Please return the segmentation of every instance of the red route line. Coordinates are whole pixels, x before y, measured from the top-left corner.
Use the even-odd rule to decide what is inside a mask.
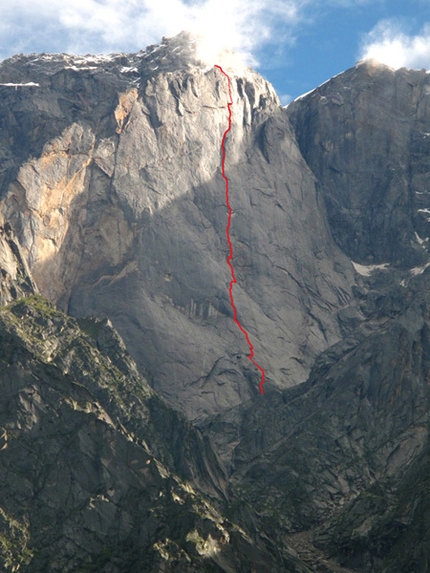
[[[233,285],[237,283],[234,268],[232,263],[233,255],[233,247],[230,233],[232,213],[233,213],[229,198],[229,180],[225,173],[225,167],[226,153],[225,144],[227,135],[231,129],[232,123],[232,110],[231,108],[233,104],[231,86],[231,81],[229,75],[218,65],[213,66],[218,69],[227,79],[229,100],[227,104],[228,110],[228,126],[223,135],[221,146],[222,152],[222,176],[225,181],[226,197],[226,204],[228,212],[228,219],[226,229],[226,235],[229,247],[229,255],[227,258],[227,263],[230,269],[231,275],[231,279],[229,287],[230,303],[233,310],[233,317],[236,324],[245,337],[250,351],[247,356],[249,359],[259,371],[261,375],[261,380],[259,386],[260,393],[264,394],[263,388],[265,381],[265,370],[254,360],[254,347],[251,341],[248,333],[237,318],[237,309],[234,301],[233,292]]]

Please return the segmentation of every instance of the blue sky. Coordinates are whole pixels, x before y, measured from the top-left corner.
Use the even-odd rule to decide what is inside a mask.
[[[245,61],[250,62],[273,83],[284,103],[313,88],[338,73],[354,65],[357,60],[370,55],[394,67],[430,68],[430,0],[11,0],[0,4],[0,59],[19,53],[44,52],[101,53],[138,51],[148,45],[160,41],[163,35],[174,35],[184,29],[189,29],[201,35],[208,61],[217,60],[219,51],[224,47],[236,49]]]
[[[426,24],[430,25],[430,0],[397,0],[374,2],[331,5],[323,1],[314,16],[304,20],[297,28],[293,44],[284,46],[279,55],[269,44],[260,51],[259,56],[262,66],[260,70],[276,87],[280,95],[295,97],[310,90],[335,75],[354,65],[356,61],[367,55],[375,56],[393,67],[413,67],[430,69],[430,27],[426,29]]]

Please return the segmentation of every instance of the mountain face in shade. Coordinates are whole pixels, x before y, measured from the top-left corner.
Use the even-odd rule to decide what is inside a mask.
[[[106,56],[35,55],[14,57],[0,63],[0,303],[0,379],[3,395],[0,412],[0,557],[5,571],[90,571],[105,572],[158,571],[422,573],[428,570],[430,541],[428,535],[430,300],[428,281],[430,222],[430,79],[426,71],[392,70],[373,61],[362,62],[282,109],[272,86],[252,70],[226,67],[232,84],[232,127],[226,143],[236,284],[234,293],[239,319],[250,335],[257,361],[266,371],[265,396],[258,394],[259,374],[247,358],[248,346],[233,320],[228,291],[225,186],[221,173],[221,139],[228,125],[228,81],[214,65],[199,61],[194,39],[185,33],[137,53]]]
[[[367,61],[336,77],[307,96],[292,103],[286,111],[293,125],[302,154],[321,185],[331,230],[337,245],[353,260],[364,265],[387,263],[399,267],[419,266],[427,262],[429,226],[430,197],[428,186],[430,138],[430,122],[429,107],[430,79],[425,70],[418,71],[402,69],[395,72],[386,66],[373,61]]]
[[[95,571],[127,572],[142,571],[249,571],[256,566],[262,571],[282,571],[284,558],[272,553],[270,544],[254,532],[253,539],[217,510],[224,496],[225,477],[209,445],[182,417],[164,405],[139,375],[121,340],[107,321],[75,320],[55,310],[41,297],[32,295],[0,310],[2,405],[0,413],[0,492],[0,563],[2,571],[57,572]]]

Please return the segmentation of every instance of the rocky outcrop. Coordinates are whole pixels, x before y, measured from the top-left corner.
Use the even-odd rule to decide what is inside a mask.
[[[375,62],[363,62],[282,109],[272,87],[252,70],[227,69],[232,81],[233,123],[227,139],[227,170],[233,214],[231,231],[237,284],[234,293],[240,319],[248,331],[267,378],[264,398],[258,394],[258,373],[246,358],[248,347],[234,323],[228,293],[225,189],[220,170],[220,142],[227,125],[228,83],[218,69],[199,61],[192,38],[184,34],[138,53],[103,56],[32,55],[14,57],[0,64],[0,211],[4,220],[0,232],[1,304],[13,303],[0,311],[0,378],[4,397],[0,409],[0,480],[0,547],[3,568],[27,571],[259,571],[338,573],[425,572],[428,568],[428,458],[430,335],[428,272],[428,194],[429,78],[425,71],[392,70]],[[38,288],[69,317],[32,295]]]
[[[247,359],[248,345],[232,320],[228,289],[225,190],[220,171],[220,143],[227,124],[227,81],[217,68],[203,66],[196,58],[191,38],[183,34],[137,54],[87,58],[47,55],[11,58],[0,65],[0,81],[31,82],[39,86],[6,88],[1,104],[4,129],[3,198],[0,209],[15,230],[40,292],[72,315],[108,317],[120,333],[142,372],[148,373],[152,385],[166,400],[192,418],[216,412],[246,400],[258,392],[259,373]],[[267,386],[287,387],[304,381],[316,356],[343,336],[336,312],[350,304],[353,273],[351,265],[333,243],[313,177],[301,156],[288,120],[271,86],[252,70],[232,72],[233,124],[227,140],[227,174],[230,179],[234,262],[238,283],[234,292],[241,321],[250,334],[259,363],[266,369]],[[22,150],[17,154],[15,138],[28,134]],[[24,121],[31,117],[31,129]]]
[[[35,294],[38,290],[31,276],[24,255],[9,223],[4,223],[0,218],[0,303],[0,307],[22,297],[31,294]]]

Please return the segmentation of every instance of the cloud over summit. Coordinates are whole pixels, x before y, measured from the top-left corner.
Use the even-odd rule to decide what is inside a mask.
[[[215,58],[219,51],[226,48],[238,51],[247,63],[255,63],[255,55],[259,48],[272,40],[276,27],[276,34],[287,35],[300,18],[302,10],[309,0],[123,0],[49,0],[17,0],[12,6],[7,2],[0,4],[0,57],[5,57],[14,53],[40,51],[52,52],[93,53],[97,52],[136,51],[159,41],[163,35],[172,36],[186,29],[201,38],[201,48],[206,58]]]
[[[373,58],[395,69],[403,67],[419,69],[422,68],[430,69],[430,24],[424,25],[420,32],[415,35],[410,35],[403,31],[399,23],[392,20],[383,20],[365,37],[361,53],[361,59]]]

